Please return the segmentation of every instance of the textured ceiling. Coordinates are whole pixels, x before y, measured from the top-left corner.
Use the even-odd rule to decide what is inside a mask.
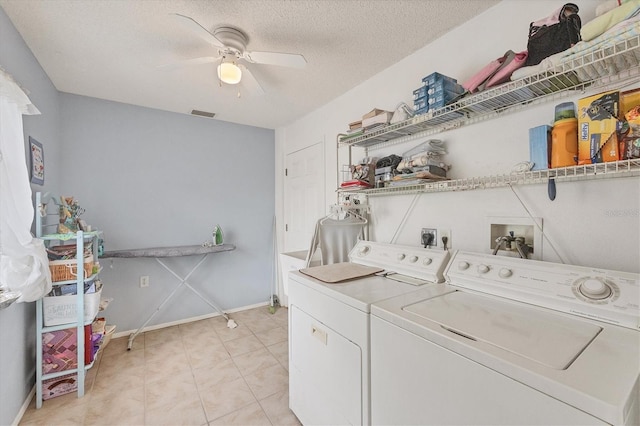
[[[0,0],[0,4],[59,91],[187,114],[193,109],[214,112],[216,119],[267,128],[275,128],[290,123],[342,94],[498,2],[493,0],[206,0]],[[303,70],[249,63],[250,70],[266,92],[259,96],[250,94],[240,85],[240,98],[237,86],[219,86],[213,63],[164,69],[158,66],[198,57],[216,55],[215,48],[177,23],[173,13],[189,16],[210,31],[222,25],[235,26],[249,36],[248,51],[302,53],[308,62]]]

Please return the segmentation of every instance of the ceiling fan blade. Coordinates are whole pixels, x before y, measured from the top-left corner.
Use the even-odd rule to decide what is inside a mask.
[[[217,62],[221,58],[217,57],[198,57],[200,58],[195,58],[176,62],[167,64],[160,65],[156,68],[164,70],[172,70],[184,67],[185,66],[213,63]]]
[[[304,68],[307,63],[303,55],[297,54],[281,53],[271,52],[244,52],[244,58],[253,63],[273,65],[296,68]]]
[[[246,66],[241,65],[242,71],[242,79],[241,81],[243,85],[247,90],[249,92],[256,95],[264,95],[264,90],[254,76]]]
[[[172,14],[181,25],[189,31],[197,35],[206,41],[215,46],[220,47],[224,47],[224,44],[205,28],[196,21],[191,18],[187,16],[176,13]]]

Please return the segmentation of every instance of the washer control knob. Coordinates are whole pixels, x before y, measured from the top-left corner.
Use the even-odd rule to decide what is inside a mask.
[[[428,257],[424,259],[423,262],[424,265],[430,265],[432,262],[432,258],[428,258]]]
[[[513,275],[513,272],[509,269],[505,268],[501,268],[499,272],[499,277],[504,278],[508,278]]]
[[[477,268],[478,272],[483,274],[489,272],[490,269],[489,266],[488,266],[484,264],[480,264]]]
[[[363,246],[359,249],[358,254],[361,256],[366,256],[370,251],[371,250],[370,246],[366,245],[364,246]]]
[[[602,280],[595,278],[590,278],[585,280],[579,285],[579,289],[580,293],[586,297],[592,299],[600,300],[608,297],[612,294],[612,290],[610,286]]]
[[[400,261],[404,260],[406,256],[404,253],[400,253],[399,255],[398,253],[397,259]]]
[[[414,256],[410,257],[409,261],[412,263],[413,263],[417,262],[418,258],[417,256]]]
[[[469,268],[470,266],[470,264],[469,263],[465,261],[461,261],[460,263],[459,261],[458,268],[460,270],[465,270]]]

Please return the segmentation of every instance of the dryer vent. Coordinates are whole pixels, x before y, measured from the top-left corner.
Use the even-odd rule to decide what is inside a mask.
[[[215,113],[198,110],[192,110],[191,113],[193,115],[205,117],[209,118],[213,118],[215,115]]]

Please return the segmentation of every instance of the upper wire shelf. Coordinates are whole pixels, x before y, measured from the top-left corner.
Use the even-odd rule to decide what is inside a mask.
[[[597,50],[591,51],[548,70],[507,83],[463,98],[451,104],[385,127],[373,132],[357,136],[339,135],[338,142],[339,146],[378,147],[393,145],[412,138],[426,136],[458,128],[465,125],[494,118],[507,110],[516,111],[526,106],[567,96],[566,91],[581,91],[588,87],[596,88],[627,81],[640,80],[640,35],[635,35],[629,38],[614,42]]]

